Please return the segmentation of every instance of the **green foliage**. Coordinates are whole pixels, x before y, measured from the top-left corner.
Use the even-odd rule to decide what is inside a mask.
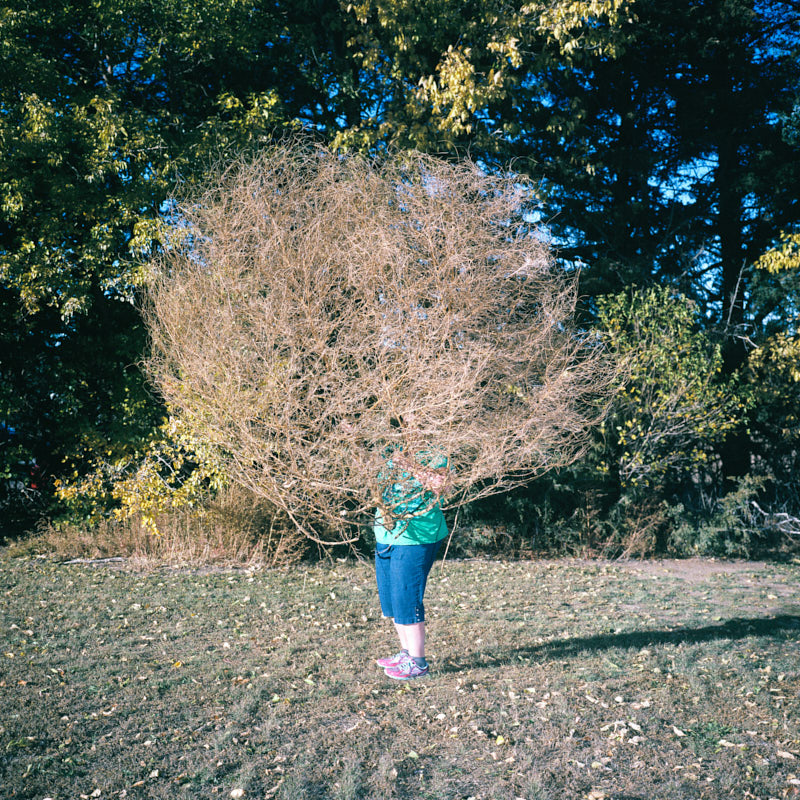
[[[98,459],[113,460],[137,445],[158,423],[160,412],[136,364],[146,342],[140,316],[132,304],[108,297],[94,298],[92,314],[77,314],[67,323],[54,308],[41,308],[36,313],[22,314],[12,292],[0,289],[0,301],[4,323],[0,332],[0,422],[5,423],[0,450],[0,472],[14,481],[30,482],[30,471],[36,472],[35,488],[29,502],[14,510],[23,496],[11,489],[0,500],[4,507],[5,531],[14,516],[14,527],[24,528],[34,522],[37,514],[53,512],[52,479],[81,474]]]
[[[783,135],[785,140],[789,143],[796,146],[800,144],[800,103],[796,103],[791,113],[787,115],[784,121],[784,126]]]
[[[750,417],[756,457],[754,473],[765,477],[766,507],[769,513],[780,513],[800,517],[800,495],[796,478],[800,463],[800,352],[800,236],[784,234],[774,248],[763,255],[756,263],[760,273],[768,272],[772,281],[777,285],[771,320],[765,326],[765,334],[751,354],[744,374],[754,401]]]
[[[143,448],[95,463],[93,470],[87,473],[75,470],[72,480],[56,479],[56,490],[71,523],[81,520],[91,524],[96,523],[110,512],[118,518],[138,517],[154,533],[159,534],[157,518],[169,511],[195,508],[201,511],[215,493],[226,487],[228,482],[218,453],[205,442],[196,438],[177,417],[171,417],[151,435]]]
[[[752,558],[780,550],[787,543],[785,535],[762,513],[758,513],[758,503],[767,482],[766,478],[749,475],[742,479],[736,489],[719,498],[703,495],[701,504],[689,508],[679,503],[667,508],[667,516],[671,524],[667,547],[670,552],[680,556],[713,556],[727,558]]]
[[[3,322],[0,352],[0,475],[24,478],[34,462],[41,473],[39,511],[48,509],[54,480],[74,481],[100,463],[129,459],[142,450],[164,410],[146,387],[138,365],[147,343],[136,307],[144,257],[159,245],[161,205],[179,177],[188,182],[221,154],[268,138],[298,114],[309,95],[280,96],[286,75],[293,74],[293,89],[300,82],[294,65],[298,50],[281,40],[284,20],[275,10],[256,11],[238,0],[186,3],[128,0],[72,5],[45,0],[35,6],[15,0],[0,11],[0,47],[4,67],[0,82],[0,303]],[[14,502],[13,491],[0,502]]]
[[[755,263],[755,268],[773,274],[789,273],[793,275],[796,289],[800,287],[798,276],[800,272],[800,233],[791,234],[783,233],[777,245],[763,254]]]
[[[716,444],[736,426],[738,418],[747,407],[747,402],[733,380],[724,376],[721,350],[698,325],[697,310],[694,304],[666,287],[602,297],[598,302],[598,324],[608,345],[624,365],[624,375],[608,417],[600,429],[604,453],[598,464],[599,471],[617,480],[621,491],[646,490],[648,494],[670,485],[685,484],[701,471],[706,471]]]
[[[795,52],[798,11],[788,3],[754,4],[748,0],[695,4],[689,9],[681,2],[567,0],[513,4],[489,0],[466,4],[452,0],[367,0],[349,5],[348,44],[359,78],[345,85],[358,111],[336,135],[336,142],[363,150],[388,145],[440,151],[468,150],[488,163],[506,165],[512,158],[516,169],[532,174],[542,190],[543,216],[561,241],[563,260],[591,266],[584,274],[591,295],[666,276],[699,301],[703,311],[722,321],[733,307],[738,324],[743,308],[732,290],[748,294],[750,273],[740,274],[743,261],[748,267],[784,224],[796,219],[793,204],[799,164],[789,142],[799,74]]]
[[[457,0],[364,0],[348,4],[344,24],[356,79],[343,76],[342,87],[352,99],[358,113],[349,115],[347,125],[335,135],[333,143],[364,150],[388,144],[428,151],[451,151],[469,147],[503,158],[517,152],[513,143],[520,135],[519,104],[531,96],[525,84],[526,73],[555,58],[569,64],[581,61],[589,52],[612,58],[625,44],[619,25],[628,15],[624,0],[563,0],[553,3],[538,2],[515,5],[493,0],[467,4]]]
[[[753,414],[753,425],[764,438],[765,447],[763,455],[769,456],[778,469],[778,463],[774,460],[789,455],[795,456],[800,438],[800,354],[800,335],[778,332],[762,343],[751,356],[747,374],[755,400],[755,408]]]
[[[4,76],[0,81],[0,140],[4,155],[0,168],[0,206],[4,213],[0,255],[0,281],[18,292],[24,310],[53,305],[67,320],[75,313],[89,313],[96,291],[128,296],[142,281],[141,260],[161,240],[157,221],[163,201],[178,177],[189,181],[224,151],[237,151],[249,143],[262,141],[287,124],[282,85],[272,73],[290,56],[278,43],[284,22],[276,11],[255,11],[239,0],[185,3],[124,0],[73,7],[46,0],[32,10],[23,1],[6,4],[3,11]]]

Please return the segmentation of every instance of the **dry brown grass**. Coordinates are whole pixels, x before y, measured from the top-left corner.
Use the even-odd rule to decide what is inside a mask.
[[[133,565],[148,567],[159,564],[200,567],[211,565],[217,566],[278,567],[296,563],[305,553],[309,541],[265,502],[240,489],[234,487],[222,491],[201,513],[196,509],[181,509],[163,513],[155,519],[158,533],[138,515],[117,519],[107,519],[91,526],[72,524],[58,527],[50,525],[43,527],[35,537],[22,543],[17,549],[43,553],[63,559],[90,559],[123,558]]]
[[[174,240],[154,266],[148,318],[153,342],[151,373],[166,398],[201,438],[213,442],[225,455],[226,469],[237,481],[281,510],[308,536],[347,540],[383,495],[387,446],[402,446],[405,455],[420,460],[433,449],[449,458],[453,479],[444,498],[449,507],[507,489],[573,460],[581,451],[608,382],[599,351],[572,326],[576,281],[553,267],[546,247],[524,219],[526,199],[512,176],[487,176],[471,163],[451,164],[419,155],[398,156],[377,164],[300,143],[276,148],[219,173],[205,194],[175,206]],[[389,427],[392,416],[414,421],[398,432]]]

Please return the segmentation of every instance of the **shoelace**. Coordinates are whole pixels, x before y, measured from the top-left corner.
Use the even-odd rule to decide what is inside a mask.
[[[426,669],[419,666],[409,654],[405,653],[403,658],[394,669],[402,669],[410,674],[415,668],[422,672]]]

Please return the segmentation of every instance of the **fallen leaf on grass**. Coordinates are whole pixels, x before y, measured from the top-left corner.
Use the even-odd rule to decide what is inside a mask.
[[[785,751],[779,750],[775,753],[779,757],[788,760],[794,760],[797,758],[793,753]]]

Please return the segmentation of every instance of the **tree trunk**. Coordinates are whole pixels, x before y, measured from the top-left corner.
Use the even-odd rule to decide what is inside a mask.
[[[738,180],[739,162],[739,143],[733,123],[729,134],[718,148],[718,166],[716,178],[719,215],[717,227],[720,242],[722,327],[725,335],[723,346],[723,361],[725,373],[731,375],[738,371],[747,361],[747,351],[744,337],[744,301],[747,277],[745,271],[742,231],[742,198]],[[720,452],[725,483],[728,488],[749,471],[750,466],[752,443],[743,425],[730,433],[723,443]],[[732,91],[728,98],[733,108],[735,98]]]

